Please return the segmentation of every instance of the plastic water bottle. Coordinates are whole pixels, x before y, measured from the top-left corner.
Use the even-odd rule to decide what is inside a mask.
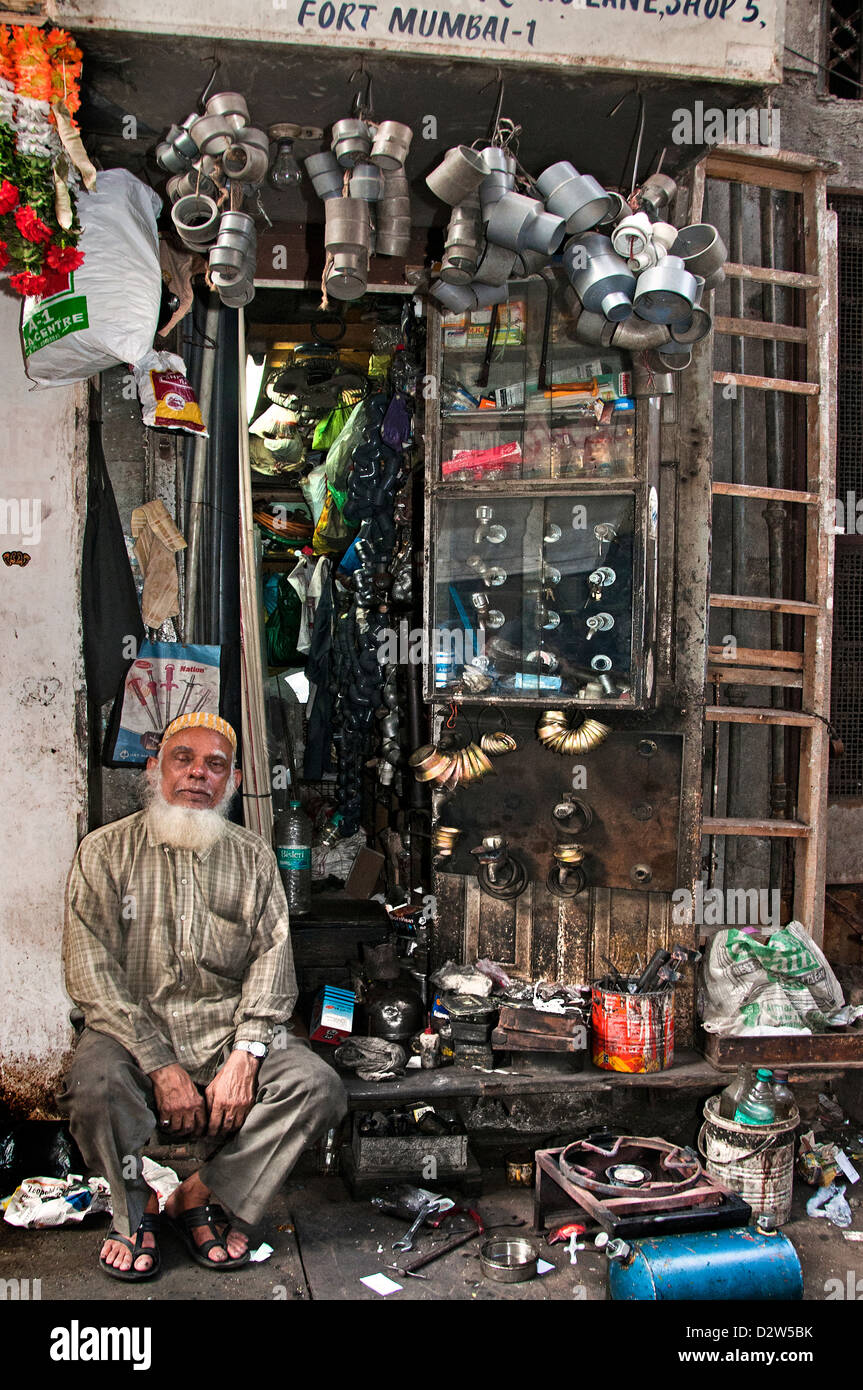
[[[734,1118],[737,1124],[756,1126],[774,1123],[776,1118],[772,1082],[772,1071],[765,1068],[759,1068],[754,1082],[747,1092],[739,1101]]]
[[[275,831],[276,856],[286,895],[290,914],[294,916],[307,915],[311,909],[311,857],[312,825],[298,800],[291,800],[287,812],[278,818]]]
[[[791,1089],[788,1084],[788,1071],[773,1070],[773,1095],[775,1111],[775,1117],[777,1121],[788,1119],[796,1108],[796,1103]]]

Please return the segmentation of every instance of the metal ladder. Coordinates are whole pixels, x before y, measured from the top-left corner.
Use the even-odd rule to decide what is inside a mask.
[[[836,402],[835,395],[837,240],[836,215],[827,208],[827,173],[824,164],[812,157],[766,148],[722,144],[694,169],[690,221],[700,221],[706,179],[788,191],[802,198],[804,238],[804,272],[783,271],[770,266],[727,263],[725,276],[744,282],[758,282],[797,290],[804,306],[804,326],[737,317],[716,317],[713,331],[740,339],[751,338],[802,344],[805,348],[805,380],[714,371],[713,383],[751,391],[786,392],[805,398],[807,491],[713,481],[713,495],[798,504],[807,508],[804,599],[766,598],[710,592],[710,608],[800,615],[804,619],[803,651],[738,647],[730,661],[723,647],[708,647],[707,681],[798,689],[802,692],[802,711],[767,707],[706,704],[707,721],[796,727],[801,731],[795,819],[702,818],[703,835],[787,837],[795,840],[793,912],[817,941],[822,939],[825,883],[827,783],[828,770],[833,578]]]

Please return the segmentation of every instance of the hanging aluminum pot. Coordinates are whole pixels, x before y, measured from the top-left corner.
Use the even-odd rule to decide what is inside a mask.
[[[212,280],[218,285],[227,285],[237,282],[243,277],[247,263],[245,253],[235,248],[216,245],[209,252],[209,264]]]
[[[429,291],[430,296],[445,308],[451,312],[459,314],[476,307],[476,296],[471,287],[452,285],[445,282],[437,281],[432,284]]]
[[[545,169],[537,180],[537,187],[543,198],[548,212],[563,217],[567,234],[577,234],[589,230],[611,212],[613,201],[595,178],[589,175],[581,175],[569,161],[561,161]]]
[[[514,270],[515,276],[525,278],[537,273],[547,265],[549,260],[549,255],[544,253],[529,249],[522,249],[516,255]]]
[[[186,243],[197,246],[205,246],[211,243],[216,237],[220,221],[220,214],[218,206],[212,198],[200,195],[188,195],[179,199],[171,208],[171,217],[177,231]]]
[[[640,317],[652,323],[669,324],[688,320],[697,297],[698,288],[695,276],[685,269],[684,262],[680,257],[669,255],[656,266],[643,272],[638,278],[633,299],[633,306]]]
[[[325,201],[330,198],[342,196],[344,173],[332,152],[328,150],[305,158],[304,162],[305,168],[319,197]]]
[[[242,280],[229,287],[220,287],[219,291],[221,300],[227,307],[244,308],[255,296],[254,284],[247,280]]]
[[[461,145],[449,149],[438,166],[427,176],[425,181],[430,190],[444,202],[454,206],[462,202],[477,190],[488,170],[481,154],[467,146]]]
[[[712,318],[710,312],[696,304],[692,311],[692,315],[689,321],[670,325],[671,338],[676,343],[683,345],[692,345],[706,337],[712,329]]]
[[[610,230],[624,217],[630,215],[631,209],[626,199],[621,193],[611,190],[605,190],[609,200],[610,208],[609,212],[597,225],[597,229],[605,235],[610,235]]]
[[[477,278],[489,286],[504,286],[515,271],[516,254],[506,248],[497,246],[492,243],[486,243],[477,266]]]
[[[170,141],[167,140],[159,143],[156,149],[156,160],[160,167],[165,171],[175,175],[181,174],[190,168],[191,161],[179,152]]]
[[[169,139],[180,154],[191,160],[197,159],[199,152],[199,147],[192,133],[191,128],[197,120],[197,113],[193,111],[179,127],[172,127],[173,134],[169,134]]]
[[[373,163],[359,163],[354,166],[350,177],[349,196],[356,199],[362,199],[368,202],[377,202],[382,195],[383,187],[383,180],[380,170]]]
[[[667,175],[657,173],[649,177],[641,187],[641,205],[653,221],[664,219],[677,190],[677,185],[674,179]]]
[[[208,116],[218,117],[225,121],[231,130],[238,131],[249,124],[249,109],[245,98],[241,93],[233,92],[222,92],[213,94],[206,103],[206,112]]]
[[[217,115],[206,115],[197,118],[190,128],[190,134],[195,141],[201,153],[214,158],[221,156],[228,147],[234,134],[234,127],[229,124],[227,120]]]
[[[564,219],[545,212],[542,202],[514,192],[507,192],[493,208],[487,225],[487,237],[489,241],[516,251],[531,250],[549,256],[557,250],[565,234]]]
[[[349,251],[334,252],[332,266],[325,272],[325,287],[328,295],[341,300],[353,300],[361,297],[365,292],[367,286],[368,268],[368,257],[365,252]]]
[[[724,266],[728,257],[728,252],[716,228],[711,224],[692,224],[680,229],[670,254],[681,257],[687,270],[696,275],[704,278],[708,290],[715,288],[725,279]]]
[[[325,228],[325,244],[328,252],[359,252],[368,253],[369,243],[369,225],[367,205],[359,200],[343,198],[338,200],[329,200],[325,206],[326,221]]]
[[[382,122],[376,127],[370,155],[370,162],[383,170],[398,170],[404,166],[412,140],[412,131],[410,127],[397,121],[386,120]]]
[[[475,279],[471,287],[475,298],[475,307],[482,308],[488,307],[494,304],[506,303],[508,299],[508,286],[504,284],[499,286],[490,285]]]
[[[379,225],[377,235],[376,254],[397,257],[404,257],[408,255],[410,247],[410,232],[395,232]]]
[[[332,125],[332,150],[338,162],[342,167],[351,168],[359,162],[368,162],[372,144],[371,133],[366,122],[358,118],[343,118]]]
[[[636,283],[636,278],[622,258],[614,253],[610,239],[594,232],[589,232],[568,242],[563,253],[564,268],[571,283],[586,310],[600,312],[612,322],[620,322],[630,316],[633,307],[632,296]]]

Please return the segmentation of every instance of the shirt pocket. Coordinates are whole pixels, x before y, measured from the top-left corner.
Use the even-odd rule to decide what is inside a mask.
[[[236,981],[242,981],[249,963],[251,950],[251,935],[240,923],[219,917],[210,912],[206,912],[201,927],[200,947],[196,955],[201,968],[215,975]]]

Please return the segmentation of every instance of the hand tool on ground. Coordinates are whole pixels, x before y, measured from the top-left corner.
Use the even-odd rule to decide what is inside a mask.
[[[412,1248],[414,1236],[430,1214],[441,1209],[441,1204],[451,1199],[438,1198],[431,1201],[424,1203],[404,1237],[392,1243],[392,1250],[399,1252],[406,1252]]]
[[[418,1270],[469,1242],[484,1232],[485,1228],[480,1214],[474,1208],[465,1208],[465,1213],[470,1216],[474,1223],[474,1229],[463,1233],[438,1246],[425,1254],[419,1256],[405,1265],[399,1267],[401,1273],[407,1275],[415,1275]]]

